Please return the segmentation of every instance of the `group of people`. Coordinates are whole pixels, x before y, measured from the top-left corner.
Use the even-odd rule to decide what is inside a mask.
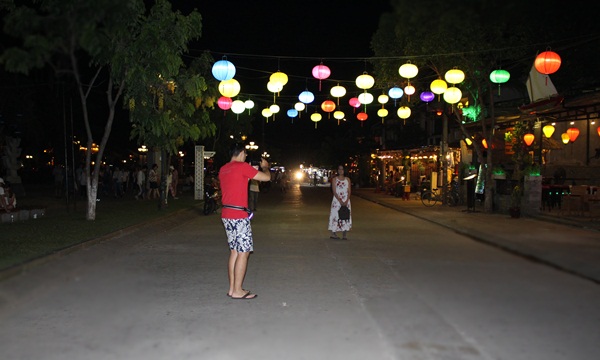
[[[17,205],[17,201],[16,197],[9,184],[4,181],[3,178],[0,178],[0,211],[7,212],[11,212],[16,210]]]
[[[122,167],[116,166],[113,168],[109,166],[101,166],[98,179],[98,196],[111,196],[115,198],[121,198],[129,194],[134,194],[134,199],[156,199],[160,198],[160,172],[157,164],[153,164],[149,169],[145,166],[138,165],[132,168]],[[68,193],[72,196],[86,197],[87,176],[82,164],[71,174],[64,166],[58,165],[53,168],[54,187],[55,197],[62,197],[66,187]],[[167,197],[177,199],[178,188],[179,184],[179,174],[177,170],[174,166],[170,166],[166,177],[167,187]]]
[[[247,153],[244,144],[235,144],[230,150],[230,161],[221,168],[218,175],[221,187],[223,208],[221,213],[221,217],[230,251],[228,263],[228,269],[229,289],[226,295],[232,299],[255,299],[258,295],[243,288],[243,283],[247,270],[249,256],[253,249],[253,235],[251,225],[252,210],[256,209],[252,193],[256,191],[258,182],[272,181],[267,160],[262,158],[259,164],[254,166],[246,162]],[[340,165],[337,170],[337,174],[331,182],[333,195],[330,211],[328,229],[331,233],[331,239],[340,239],[336,232],[342,232],[342,239],[346,240],[347,233],[352,227],[352,218],[345,220],[340,219],[338,213],[341,206],[345,206],[351,209],[350,197],[352,184],[350,178],[345,176],[344,167]]]

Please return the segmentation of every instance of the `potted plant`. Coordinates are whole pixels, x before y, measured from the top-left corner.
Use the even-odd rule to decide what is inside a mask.
[[[521,201],[523,193],[520,185],[517,185],[513,187],[513,188],[511,196],[511,204],[509,210],[510,216],[513,218],[518,218],[520,217],[521,209]]]

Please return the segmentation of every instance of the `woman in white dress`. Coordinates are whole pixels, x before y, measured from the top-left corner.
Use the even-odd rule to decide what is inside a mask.
[[[330,239],[339,239],[337,232],[342,230],[342,239],[347,240],[346,235],[347,231],[351,230],[352,226],[351,205],[350,199],[351,191],[351,179],[345,176],[344,166],[338,165],[337,175],[332,179],[331,183],[333,195],[330,212],[328,230],[331,231]],[[347,206],[350,211],[350,218],[347,220],[339,220],[338,211],[342,205]]]

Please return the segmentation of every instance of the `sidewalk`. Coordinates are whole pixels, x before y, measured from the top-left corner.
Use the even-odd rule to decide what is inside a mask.
[[[440,205],[425,207],[420,201],[413,198],[407,201],[393,196],[378,192],[371,188],[354,189],[352,194],[379,204],[443,226],[481,242],[488,244],[600,284],[600,222],[584,218],[580,219],[561,217],[553,213],[544,212],[535,217],[523,217],[513,220],[508,214],[484,214],[477,205],[474,212],[467,212],[466,206],[451,207]]]

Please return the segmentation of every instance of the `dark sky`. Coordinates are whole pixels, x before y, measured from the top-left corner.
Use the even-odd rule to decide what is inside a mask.
[[[225,55],[237,68],[235,79],[241,83],[241,92],[238,98],[244,99],[250,97],[256,104],[255,115],[265,121],[259,112],[273,103],[273,95],[266,87],[270,75],[279,70],[288,74],[289,81],[275,101],[282,109],[276,116],[276,123],[270,121],[265,130],[270,141],[277,142],[278,134],[286,133],[290,140],[299,138],[306,145],[307,138],[319,144],[319,138],[327,133],[343,131],[332,116],[329,120],[325,113],[316,131],[308,116],[326,99],[337,100],[329,95],[329,89],[338,83],[346,87],[348,94],[339,102],[349,121],[357,121],[355,117],[350,118],[353,110],[348,104],[349,94],[361,92],[354,83],[357,76],[371,69],[366,59],[373,55],[370,46],[370,40],[378,25],[380,14],[392,10],[388,0],[365,2],[354,2],[335,0],[307,1],[202,1],[190,5],[190,1],[173,1],[175,7],[186,11],[195,6],[203,17],[202,39],[191,45],[191,56],[209,49],[217,61]],[[307,88],[316,95],[316,100],[309,107],[309,113],[304,113],[291,124],[291,119],[284,114],[297,102],[299,93]],[[329,79],[323,82],[319,91],[319,81],[312,77],[311,70],[322,61],[331,69],[332,73]]]

